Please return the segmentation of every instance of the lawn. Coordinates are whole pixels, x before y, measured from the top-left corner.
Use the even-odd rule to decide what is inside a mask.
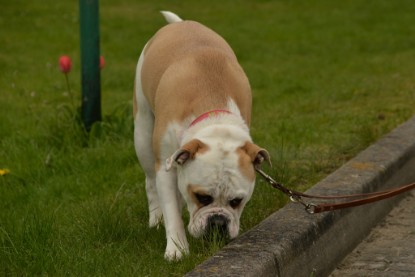
[[[58,69],[58,57],[64,53],[72,57],[73,67],[69,77],[73,93],[79,101],[80,89],[78,1],[1,1],[0,28],[0,169],[8,169],[10,173],[0,177],[0,274],[16,276],[34,275],[115,276],[181,276],[214,253],[223,243],[190,239],[191,255],[176,263],[167,263],[163,258],[165,243],[164,229],[149,229],[147,205],[144,188],[144,176],[134,153],[131,114],[134,71],[141,48],[156,30],[165,24],[158,10],[172,10],[184,18],[198,20],[222,35],[234,49],[251,82],[254,98],[251,133],[256,143],[269,150],[275,167],[267,170],[279,180],[296,189],[305,190],[383,135],[413,115],[415,104],[415,2],[407,0],[293,1],[166,1],[100,0],[101,53],[107,61],[101,75],[103,119],[89,136],[85,136],[74,117],[63,74]],[[242,232],[249,229],[286,203],[287,198],[258,180],[253,197],[242,216]]]

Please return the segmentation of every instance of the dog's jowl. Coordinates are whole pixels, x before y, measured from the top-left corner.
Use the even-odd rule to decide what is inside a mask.
[[[164,222],[167,242],[165,258],[169,260],[180,259],[189,249],[181,213],[182,205],[186,203],[190,216],[188,231],[192,236],[199,237],[214,229],[219,229],[231,238],[237,237],[239,230],[240,217],[244,207],[251,197],[255,181],[255,166],[265,160],[269,162],[269,153],[252,142],[249,131],[251,111],[251,91],[249,82],[233,51],[223,38],[202,24],[192,21],[184,21],[171,12],[162,12],[169,23],[158,31],[145,46],[138,61],[135,82],[134,105],[134,138],[136,153],[146,176],[146,187],[149,209],[149,226],[154,227]]]

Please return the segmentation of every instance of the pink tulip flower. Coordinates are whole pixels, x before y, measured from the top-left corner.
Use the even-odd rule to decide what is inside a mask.
[[[100,56],[100,66],[99,64],[100,69],[103,69],[105,66],[105,61],[103,56]]]
[[[72,65],[71,60],[69,56],[64,55],[59,58],[59,64],[61,72],[65,73],[66,74],[70,72],[71,68]]]

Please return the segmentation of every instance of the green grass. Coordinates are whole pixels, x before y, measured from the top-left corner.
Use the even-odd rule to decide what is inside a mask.
[[[79,98],[80,87],[78,6],[76,1],[1,1],[0,28],[0,168],[8,168],[11,173],[0,178],[0,275],[149,276],[180,276],[214,253],[224,243],[190,239],[192,255],[177,263],[163,261],[165,242],[163,227],[157,230],[147,228],[148,217],[143,175],[135,156],[132,138],[131,103],[135,65],[143,45],[164,22],[158,10],[172,10],[184,18],[194,19],[206,24],[226,38],[235,51],[251,82],[254,95],[252,135],[257,143],[270,151],[273,161],[272,175],[293,188],[305,190],[380,137],[414,114],[415,100],[415,26],[413,22],[415,2],[407,0],[349,1],[163,1],[101,1],[101,52],[106,60],[106,67],[102,72],[102,102],[104,118],[89,137],[85,137],[71,114],[64,76],[58,70],[57,63],[59,55],[68,54],[73,58],[73,69],[69,76],[73,92]],[[286,203],[287,199],[260,180],[242,218],[242,232],[249,229]]]

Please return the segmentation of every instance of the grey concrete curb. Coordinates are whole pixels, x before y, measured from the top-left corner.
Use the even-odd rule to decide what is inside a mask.
[[[300,205],[289,204],[273,214],[251,230],[245,233],[226,246],[212,257],[187,274],[186,277],[204,276],[327,276],[335,267],[369,232],[372,227],[389,212],[403,196],[364,206],[314,215],[308,215]],[[312,194],[347,194],[368,192],[406,184],[415,181],[415,116],[362,152],[339,169],[306,192]]]

